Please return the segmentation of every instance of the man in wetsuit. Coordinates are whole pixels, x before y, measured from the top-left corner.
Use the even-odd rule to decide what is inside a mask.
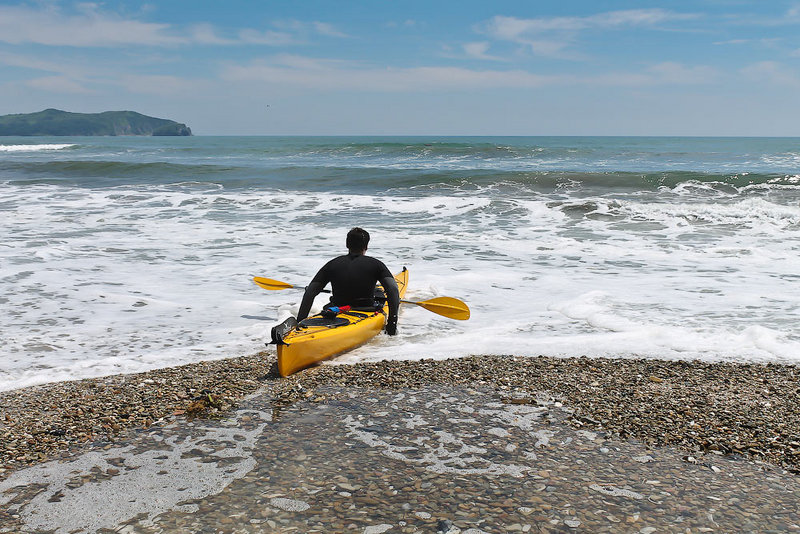
[[[297,317],[298,322],[305,319],[308,315],[314,299],[330,281],[332,288],[331,306],[349,305],[355,309],[376,309],[375,300],[375,283],[380,283],[384,289],[389,306],[389,314],[385,331],[390,335],[396,335],[398,311],[400,300],[397,284],[392,274],[380,260],[365,255],[370,237],[368,232],[357,227],[348,232],[346,240],[348,254],[333,259],[323,266],[306,288]]]

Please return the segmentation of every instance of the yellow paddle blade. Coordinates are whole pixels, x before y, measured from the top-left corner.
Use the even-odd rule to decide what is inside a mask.
[[[457,320],[468,320],[470,317],[470,311],[466,303],[458,299],[451,297],[437,297],[432,299],[418,302],[403,300],[400,302],[415,304],[440,315]]]
[[[285,282],[275,280],[261,277],[254,277],[253,281],[260,287],[267,290],[281,290],[285,289],[294,288],[294,286]]]

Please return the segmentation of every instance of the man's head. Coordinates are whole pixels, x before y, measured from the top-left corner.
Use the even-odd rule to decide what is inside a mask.
[[[346,246],[351,253],[363,253],[367,250],[370,237],[369,233],[361,228],[355,227],[348,232],[346,240]]]

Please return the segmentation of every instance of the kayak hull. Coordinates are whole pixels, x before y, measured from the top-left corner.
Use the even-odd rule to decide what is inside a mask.
[[[337,320],[346,319],[348,324],[336,327],[320,326],[298,327],[287,334],[277,349],[279,375],[284,377],[359,346],[367,342],[377,335],[384,328],[388,311],[388,303],[381,310],[373,312],[355,311],[338,313]],[[405,295],[409,274],[406,268],[395,276],[401,299]],[[308,319],[320,319],[322,315],[315,315]]]

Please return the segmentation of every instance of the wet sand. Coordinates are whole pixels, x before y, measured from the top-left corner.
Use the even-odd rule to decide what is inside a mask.
[[[800,530],[800,480],[780,455],[719,450],[743,436],[731,423],[739,418],[766,431],[796,428],[797,396],[779,402],[782,388],[797,387],[796,368],[777,366],[738,366],[672,362],[470,358],[443,362],[393,362],[353,366],[324,366],[285,380],[266,373],[250,378],[254,394],[241,384],[236,394],[224,395],[207,372],[204,379],[190,373],[209,365],[33,388],[1,395],[6,431],[18,423],[15,410],[67,388],[84,403],[77,409],[66,396],[63,403],[86,414],[102,396],[97,390],[130,381],[148,390],[169,372],[212,387],[169,407],[170,414],[148,426],[133,424],[49,449],[45,459],[7,463],[0,475],[0,532],[472,532],[782,532]],[[718,411],[730,418],[728,431],[717,426],[713,450],[689,438],[665,444],[682,427],[687,435]],[[679,418],[666,398],[692,410],[707,406],[706,419],[697,414],[678,428],[667,422]],[[688,389],[677,386],[681,370],[698,382]],[[178,378],[160,386],[161,399],[167,398],[177,382]],[[610,407],[620,414],[616,420],[602,416]],[[653,411],[638,410],[637,397]],[[786,449],[791,451],[792,433],[787,431]],[[585,394],[569,395],[568,384]],[[757,402],[771,404],[760,411],[753,408]]]

